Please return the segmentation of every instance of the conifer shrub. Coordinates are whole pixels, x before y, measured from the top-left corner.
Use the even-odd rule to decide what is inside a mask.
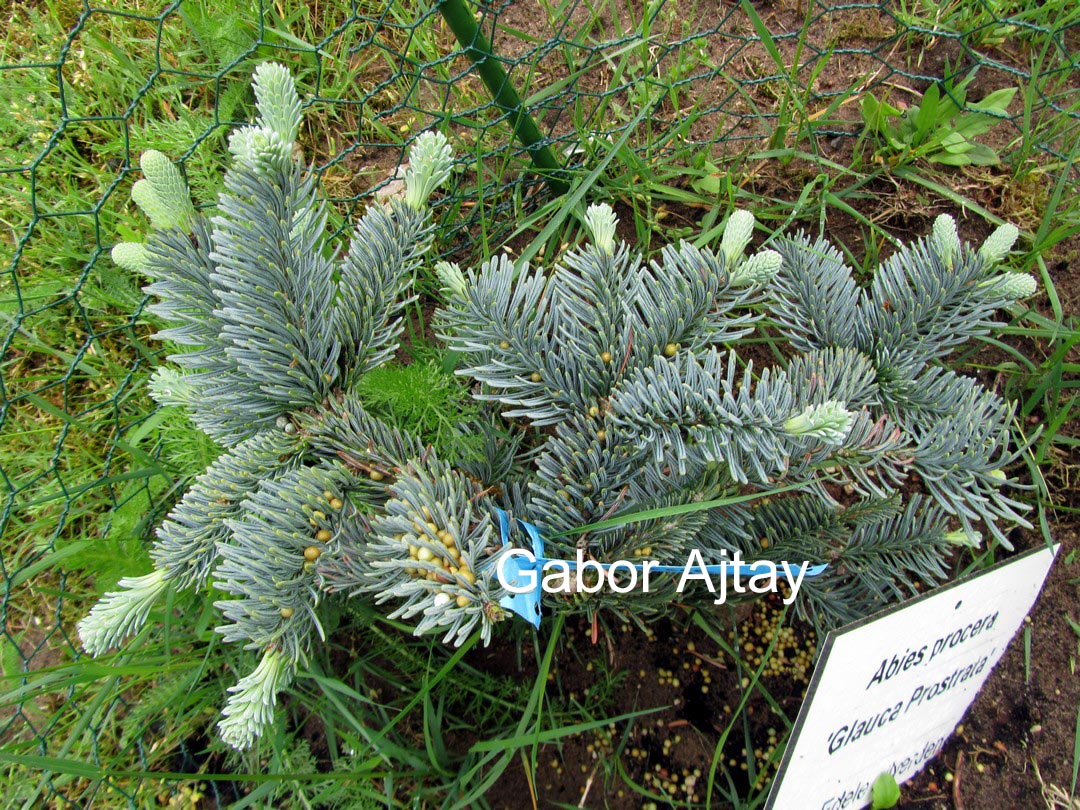
[[[258,119],[233,134],[223,191],[212,211],[194,207],[181,172],[163,153],[146,152],[132,197],[154,226],[147,242],[116,245],[114,262],[149,279],[162,339],[175,349],[152,380],[151,393],[162,405],[182,405],[200,429],[227,449],[194,483],[157,530],[151,574],[122,580],[78,626],[86,651],[100,655],[137,630],[166,589],[197,589],[216,601],[222,637],[254,651],[253,669],[232,687],[218,728],[230,746],[248,747],[272,718],[276,699],[324,636],[322,607],[329,597],[369,599],[416,629],[457,645],[477,631],[485,641],[514,614],[495,569],[508,548],[526,542],[514,528],[503,538],[498,509],[541,529],[549,558],[682,564],[692,552],[715,564],[738,551],[745,559],[828,563],[826,574],[804,583],[794,608],[821,627],[845,622],[945,577],[951,548],[989,538],[1007,546],[1006,531],[1025,522],[1005,470],[1020,451],[1010,434],[1013,406],[943,362],[958,344],[991,331],[996,311],[1035,291],[1033,278],[999,269],[1018,232],[1003,225],[977,250],[961,242],[951,217],[938,217],[931,234],[899,248],[861,288],[835,247],[800,234],[746,256],[756,221],[748,211],[732,212],[716,250],[672,243],[648,261],[617,237],[613,209],[593,204],[584,216],[589,241],[565,251],[551,268],[521,265],[500,254],[471,269],[438,263],[443,296],[434,325],[465,387],[393,365],[413,284],[436,235],[428,198],[450,175],[453,158],[444,136],[425,132],[412,145],[403,198],[369,206],[342,252],[328,239],[327,214],[312,175],[295,156],[302,106],[291,76],[278,64],[263,64],[254,74]],[[569,591],[544,595],[544,612],[613,613],[639,622],[680,602],[713,602],[704,586],[678,595],[671,575],[656,579],[649,594]],[[740,356],[740,343],[769,329],[781,360],[762,368]],[[433,420],[412,401],[427,391],[446,406]]]

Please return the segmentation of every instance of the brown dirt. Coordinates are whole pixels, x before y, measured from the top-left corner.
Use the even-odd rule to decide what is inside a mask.
[[[651,713],[608,729],[539,748],[537,770],[530,780],[519,766],[510,768],[486,797],[494,808],[520,808],[534,783],[538,807],[643,808],[642,797],[625,786],[624,777],[658,795],[664,783],[675,783],[677,800],[703,806],[705,782],[716,748],[743,695],[737,666],[707,635],[683,617],[660,622],[649,635],[620,624],[593,646],[589,628],[582,620],[571,629],[556,660],[555,677],[559,691],[552,700],[576,701],[593,708],[595,717],[652,709]],[[1069,558],[1080,553],[1080,536],[1074,527],[1063,527],[1054,537],[1063,547],[1037,605],[944,751],[904,788],[901,808],[932,808],[936,810],[990,810],[1043,807],[1042,796],[1054,786],[1067,789],[1071,780],[1072,752],[1080,685],[1074,671],[1080,651],[1066,615],[1078,615],[1080,562]],[[756,691],[746,705],[745,724],[737,719],[721,752],[718,782],[734,784],[743,796],[750,790],[749,764],[772,775],[780,755],[773,732],[785,725]],[[789,720],[796,716],[807,684],[800,667],[762,678],[765,686]],[[773,608],[764,602],[739,622],[740,632],[751,635]],[[807,627],[795,626],[801,645],[780,652],[789,660],[807,649]],[[511,670],[498,672],[530,682],[534,672],[518,670],[504,657]],[[1024,634],[1031,630],[1030,663],[1025,663]],[[612,677],[617,685],[613,692],[597,694]],[[756,756],[747,756],[744,733],[749,737]],[[756,635],[758,645],[768,645],[770,633]],[[1024,546],[1041,542],[1031,536]]]
[[[1043,799],[1055,786],[1069,790],[1072,778],[1073,743],[1077,726],[1077,708],[1080,704],[1080,681],[1075,672],[1080,654],[1077,635],[1066,620],[1077,615],[1080,604],[1080,562],[1069,559],[1070,551],[1075,558],[1080,544],[1076,526],[1062,526],[1054,536],[1063,546],[1036,606],[973,705],[951,742],[920,776],[905,788],[905,807],[933,808],[937,810],[974,810],[1044,806]],[[1025,635],[1030,635],[1030,661],[1025,661]]]
[[[768,760],[779,760],[776,732],[784,723],[764,701],[751,701],[744,716],[737,716],[745,674],[709,635],[681,614],[650,626],[647,632],[618,622],[601,630],[594,645],[591,626],[583,619],[570,624],[555,665],[551,701],[587,706],[595,718],[631,712],[648,712],[639,718],[541,748],[535,778],[538,806],[549,807],[563,803],[588,807],[640,808],[642,798],[625,785],[625,778],[656,794],[672,783],[682,801],[703,802],[710,765],[719,740],[727,733],[720,774],[730,769],[732,779],[745,792],[750,786],[749,765],[772,772]],[[808,680],[812,632],[802,627],[789,644],[778,649],[773,663],[777,671],[762,678],[779,709],[792,718],[796,715]],[[740,643],[754,648],[747,658],[760,654],[770,641],[768,629],[780,614],[773,603],[764,603],[720,610],[713,618],[720,629],[738,621]],[[528,782],[521,768],[511,769],[486,797],[494,807],[521,807],[520,796],[528,794]],[[745,732],[758,755],[747,757]],[[732,631],[720,631],[727,644],[733,643]],[[525,679],[529,673],[519,672],[514,676]]]

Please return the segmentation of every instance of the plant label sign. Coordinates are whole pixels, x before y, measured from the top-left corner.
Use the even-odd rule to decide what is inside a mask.
[[[913,776],[943,748],[1034,603],[1060,546],[1032,551],[835,631],[829,634],[767,802],[768,810],[856,810],[870,804],[871,784],[882,772],[890,772],[900,784]]]

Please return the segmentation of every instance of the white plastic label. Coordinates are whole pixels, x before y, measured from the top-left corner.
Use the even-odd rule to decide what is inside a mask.
[[[869,805],[871,783],[883,772],[891,772],[900,784],[913,776],[942,749],[1033,605],[1060,546],[1029,552],[973,576],[955,582],[829,634],[766,805],[769,810],[855,810]]]

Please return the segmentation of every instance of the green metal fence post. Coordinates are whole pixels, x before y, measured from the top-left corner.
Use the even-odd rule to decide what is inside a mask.
[[[532,118],[524,108],[520,97],[500,63],[494,56],[490,42],[481,31],[472,12],[468,9],[463,0],[440,0],[438,8],[460,44],[476,67],[496,105],[510,114],[514,134],[528,152],[536,172],[547,180],[552,191],[559,195],[565,194],[569,187],[563,177],[562,168],[549,149],[543,142],[543,137]]]

